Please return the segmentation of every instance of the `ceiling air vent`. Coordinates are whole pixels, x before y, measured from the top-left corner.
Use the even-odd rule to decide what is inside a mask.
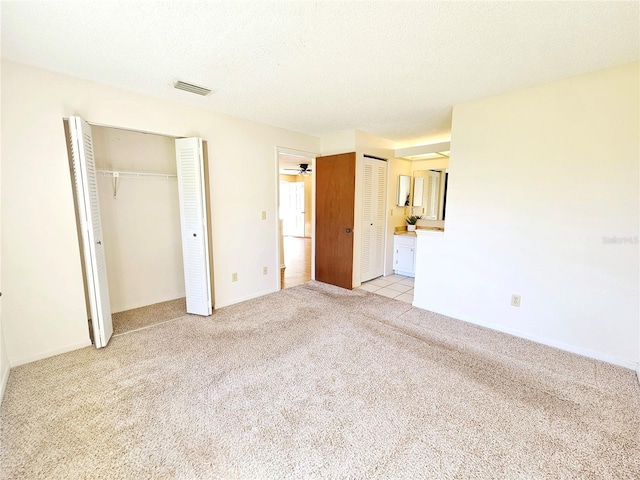
[[[211,93],[211,90],[207,88],[195,85],[181,81],[177,81],[174,85],[174,88],[182,90],[196,94],[206,96]]]

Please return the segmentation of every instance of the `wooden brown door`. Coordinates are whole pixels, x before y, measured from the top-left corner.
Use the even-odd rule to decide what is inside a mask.
[[[354,217],[355,185],[356,159],[355,153],[347,153],[316,158],[315,172],[316,180],[316,212],[315,275],[316,280],[352,290],[353,266],[353,239]]]

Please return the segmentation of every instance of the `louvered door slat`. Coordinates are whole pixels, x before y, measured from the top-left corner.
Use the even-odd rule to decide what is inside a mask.
[[[361,281],[363,282],[384,274],[385,219],[387,164],[382,160],[365,157],[363,165],[363,179],[362,242],[361,271]]]
[[[210,280],[207,223],[204,184],[204,173],[202,140],[198,138],[186,138],[176,140],[176,155],[181,224],[181,229],[187,312],[202,315],[211,315],[212,311]]]
[[[74,172],[74,178],[82,235],[83,251],[88,294],[95,346],[99,348],[106,346],[113,332],[107,276],[97,186],[95,162],[91,132],[91,128],[87,122],[76,116],[70,116],[69,123],[71,153]]]

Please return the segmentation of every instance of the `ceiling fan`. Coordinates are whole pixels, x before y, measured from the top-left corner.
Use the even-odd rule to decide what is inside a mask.
[[[286,168],[282,170],[287,171],[291,171],[296,172],[295,174],[303,176],[309,176],[312,172],[312,171],[309,166],[309,164],[304,163],[300,163],[298,168]]]

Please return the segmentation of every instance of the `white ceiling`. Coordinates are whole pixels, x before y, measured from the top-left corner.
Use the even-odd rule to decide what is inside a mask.
[[[304,152],[288,151],[288,149],[278,149],[279,174],[295,175],[297,173],[292,170],[300,170],[300,164],[307,164],[310,171],[312,171],[314,160],[315,157],[305,153]]]
[[[638,60],[640,56],[639,1],[449,2],[430,1],[402,2],[305,1],[293,2],[83,1],[1,2],[2,58],[39,67],[318,136],[353,128],[396,141],[399,147],[449,139],[452,105]],[[205,98],[171,88],[177,79],[212,88],[215,92]]]

